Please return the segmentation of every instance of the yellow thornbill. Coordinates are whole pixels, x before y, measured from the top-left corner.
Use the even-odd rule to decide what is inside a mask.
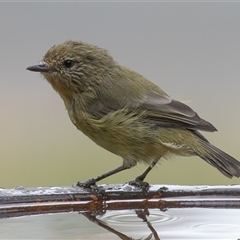
[[[138,73],[117,63],[106,50],[84,42],[69,40],[61,44],[55,45],[49,49],[40,64],[27,67],[31,71],[40,72],[60,95],[63,100],[71,120],[76,127],[97,144],[109,151],[122,157],[123,163],[120,167],[85,182],[78,182],[79,186],[88,187],[109,176],[134,166],[139,162],[145,163],[149,166],[144,173],[137,177],[135,182],[141,185],[146,176],[155,165],[162,157],[166,158],[170,155],[190,156],[197,155],[229,178],[240,176],[240,162],[211,144],[197,130],[213,132],[217,130],[214,126],[201,118],[188,106],[178,101],[174,100],[156,85]]]

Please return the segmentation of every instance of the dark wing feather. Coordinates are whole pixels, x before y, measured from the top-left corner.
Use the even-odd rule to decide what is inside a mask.
[[[199,130],[208,131],[212,132],[217,130],[212,124],[200,118],[195,111],[194,111],[188,106],[178,101],[174,100],[167,96],[163,96],[155,93],[150,93],[140,107],[146,109],[146,118],[150,119],[155,122],[155,124],[161,127],[181,128],[185,128],[195,130]]]

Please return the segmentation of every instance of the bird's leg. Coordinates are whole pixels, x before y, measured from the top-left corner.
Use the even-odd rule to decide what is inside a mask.
[[[127,169],[129,168],[131,168],[123,165],[121,165],[121,166],[108,172],[94,178],[92,178],[86,181],[82,182],[78,182],[77,185],[77,186],[81,187],[88,188],[91,186],[95,185],[96,183],[97,182],[112,175]]]
[[[147,175],[157,163],[159,161],[159,157],[158,159],[155,159],[147,169],[140,175],[134,180],[138,181],[142,181],[143,182]]]
[[[149,184],[147,182],[143,182],[147,175],[157,163],[158,162],[160,158],[158,158],[154,160],[151,164],[142,174],[137,177],[136,178],[134,181],[130,181],[129,184],[132,185],[141,187],[145,189],[148,189],[149,188]]]

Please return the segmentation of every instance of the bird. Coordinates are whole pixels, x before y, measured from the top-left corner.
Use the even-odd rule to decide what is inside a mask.
[[[158,86],[140,74],[120,64],[111,56],[107,50],[86,42],[74,40],[68,40],[62,43],[52,46],[46,53],[40,63],[27,67],[27,70],[41,73],[61,97],[72,123],[84,134],[98,145],[123,159],[123,164],[112,170],[83,182],[78,182],[77,185],[88,188],[95,185],[99,181],[124,170],[129,169],[140,163],[146,164],[147,168],[143,173],[135,178],[134,182],[141,186],[147,175],[158,162],[163,158],[167,159],[173,155],[184,156],[198,156],[219,171],[228,178],[240,177],[240,162],[210,143],[199,131],[213,132],[218,130],[211,123],[201,118],[192,108],[180,101],[173,99]]]

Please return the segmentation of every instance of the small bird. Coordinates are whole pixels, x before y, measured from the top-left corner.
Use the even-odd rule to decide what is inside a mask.
[[[139,163],[145,163],[149,167],[140,175],[134,181],[141,185],[147,175],[160,159],[173,155],[190,156],[196,155],[217,169],[228,178],[240,177],[240,162],[211,144],[198,130],[213,132],[217,129],[210,123],[199,117],[197,113],[188,106],[172,98],[159,87],[136,72],[117,63],[105,49],[80,41],[68,40],[61,44],[55,45],[49,49],[39,64],[27,67],[27,70],[40,72],[59,94],[63,100],[70,119],[75,126],[98,145],[123,158],[123,163],[120,167],[84,182],[78,182],[78,186],[89,187],[96,184],[96,182],[116,173],[132,167]]]

